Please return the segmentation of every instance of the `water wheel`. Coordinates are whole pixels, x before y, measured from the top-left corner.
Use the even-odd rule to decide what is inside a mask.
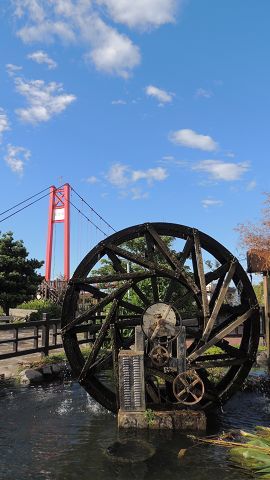
[[[114,234],[102,241],[87,254],[78,267],[69,283],[64,301],[62,315],[62,333],[64,347],[73,372],[87,392],[108,410],[117,412],[118,370],[117,360],[119,351],[132,348],[134,341],[134,327],[140,324],[145,335],[145,377],[148,407],[160,402],[178,408],[183,408],[180,400],[187,397],[178,391],[179,400],[173,393],[173,385],[178,373],[167,366],[174,356],[175,329],[180,325],[185,327],[186,334],[185,351],[187,371],[191,371],[203,385],[194,408],[204,409],[223,404],[241,385],[248,374],[255,359],[259,338],[259,310],[255,294],[246,273],[235,257],[223,246],[211,237],[196,229],[181,225],[166,223],[148,223],[127,228]],[[153,348],[155,354],[163,355],[166,360],[153,356]],[[84,309],[82,309],[82,296],[84,296]],[[151,363],[151,353],[155,361]]]

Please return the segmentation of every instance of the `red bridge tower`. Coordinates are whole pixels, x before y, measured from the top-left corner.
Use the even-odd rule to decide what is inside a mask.
[[[47,241],[46,254],[45,277],[46,281],[50,281],[51,277],[52,252],[53,240],[53,223],[64,223],[64,277],[67,282],[70,278],[70,185],[67,183],[59,188],[52,186],[50,187],[48,228]]]

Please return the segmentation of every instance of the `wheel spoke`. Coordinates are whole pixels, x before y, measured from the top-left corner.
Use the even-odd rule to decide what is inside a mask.
[[[96,374],[102,371],[112,367],[113,363],[113,358],[112,353],[108,353],[108,354],[97,359],[91,366],[91,372],[92,372]]]
[[[183,384],[187,389],[189,387],[189,383],[187,382],[185,378],[182,377],[179,379]]]
[[[134,290],[137,295],[141,300],[145,306],[149,306],[150,302],[148,298],[146,296],[137,285],[133,285],[132,289]]]
[[[215,280],[218,280],[220,277],[225,276],[229,269],[231,265],[231,262],[226,262],[213,271],[206,273],[205,278],[206,285],[207,285]]]
[[[144,310],[143,308],[137,305],[131,303],[125,300],[121,300],[118,305],[132,312],[134,312],[138,314],[142,314]]]
[[[211,368],[219,368],[230,367],[236,365],[241,365],[245,363],[247,361],[248,357],[236,358],[233,359],[229,358],[224,358],[224,360],[220,359],[221,360],[212,360],[207,358],[205,358],[210,356],[206,355],[205,356],[201,356],[198,360],[193,363],[193,367],[197,369],[204,368],[206,369]]]
[[[181,391],[177,393],[177,396],[179,400],[185,393],[187,396],[187,392],[186,389],[182,389]]]
[[[224,301],[231,281],[235,272],[237,263],[236,262],[232,262],[223,284],[219,293],[219,295],[214,306],[214,308],[210,317],[207,323],[202,336],[202,341],[206,341],[208,339],[214,324],[216,320],[219,313],[221,307]]]
[[[98,299],[103,298],[106,296],[106,293],[101,291],[101,290],[94,286],[87,283],[85,280],[81,279],[75,279],[77,280],[72,280],[69,282],[70,284],[76,286],[74,287],[80,291],[85,291],[90,293],[94,296],[93,297]]]
[[[170,280],[170,282],[167,288],[165,293],[164,300],[165,303],[170,301],[173,294],[176,290],[176,289],[179,284],[174,280]]]
[[[112,303],[112,305],[106,317],[105,321],[102,325],[100,330],[98,336],[95,341],[91,351],[85,363],[80,375],[80,380],[84,379],[88,370],[90,369],[91,365],[95,360],[101,347],[108,330],[113,319],[118,306],[118,300],[114,299]]]
[[[136,255],[123,248],[116,246],[112,244],[108,244],[107,246],[106,244],[106,251],[109,257],[109,253],[112,252],[127,260],[140,266],[154,271],[155,270],[159,268],[159,266],[152,262],[138,255]]]
[[[218,297],[220,293],[220,291],[222,287],[225,277],[226,274],[224,274],[219,278],[213,293],[211,298],[209,304],[210,311],[212,311]]]
[[[164,242],[153,227],[149,225],[147,228],[147,230],[151,236],[154,242],[158,249],[172,269],[175,270],[181,271],[182,270],[182,266],[179,262],[175,255],[172,254],[172,253]]]
[[[145,273],[147,272],[134,272],[126,273],[121,261],[114,252],[107,251],[108,257],[109,257],[113,264],[113,268],[114,268],[116,272],[120,272],[122,275],[126,275],[126,276],[130,275],[130,278],[138,279],[142,280],[148,278],[150,274],[151,276],[151,280],[152,278],[151,272]],[[138,286],[136,283],[133,287],[133,289],[146,307],[150,304],[147,298]]]
[[[191,353],[187,359],[189,361],[193,361],[197,358],[209,348],[214,345],[216,344],[222,339],[231,333],[235,328],[243,323],[251,317],[251,316],[258,307],[257,306],[251,308],[245,313],[239,317],[234,321],[230,324],[225,327],[218,333],[210,339],[203,345],[198,348],[198,349]]]
[[[139,271],[141,272],[132,272],[128,273],[124,271],[124,273],[120,273],[101,275],[92,276],[85,279],[75,279],[70,281],[70,284],[81,286],[81,285],[87,287],[88,284],[104,284],[116,282],[120,281],[135,280],[143,280],[151,275],[151,273],[145,272]]]
[[[186,300],[192,295],[193,295],[193,292],[189,290],[184,294],[184,295],[175,301],[173,305],[178,308],[179,308],[184,305]]]
[[[148,225],[148,231],[152,237],[157,247],[173,270],[175,270],[180,279],[193,290],[194,293],[198,293],[199,289],[192,280],[186,274],[184,270],[181,262],[172,253],[164,242],[154,229],[154,228]]]
[[[152,238],[147,231],[145,234],[145,238],[147,249],[147,255],[151,262],[154,262],[154,244]],[[159,300],[159,295],[157,281],[156,277],[152,276],[154,277],[151,277],[151,283],[153,295],[153,298],[154,302],[158,302]]]
[[[183,249],[183,250],[180,255],[180,259],[178,261],[179,265],[183,267],[186,260],[190,254],[193,246],[194,245],[193,241],[190,236],[188,238]],[[171,298],[173,293],[176,289],[178,284],[175,280],[171,280],[168,287],[167,288],[164,299],[165,302],[169,302]]]
[[[200,383],[199,379],[196,379],[190,384],[189,388],[191,388],[195,386],[196,384]]]
[[[194,239],[195,253],[197,266],[197,270],[198,274],[201,293],[203,310],[204,318],[204,324],[206,327],[210,315],[209,306],[206,288],[206,284],[204,271],[202,254],[200,241],[198,233],[194,229]]]
[[[146,379],[145,385],[146,391],[149,396],[151,399],[153,403],[159,404],[161,399],[160,400],[159,390],[157,394],[156,389],[153,382],[152,382],[148,379]]]
[[[69,330],[76,325],[83,323],[85,321],[89,320],[97,311],[101,309],[107,305],[112,301],[117,298],[118,294],[120,296],[132,286],[133,282],[134,281],[130,280],[120,287],[112,292],[112,293],[103,298],[99,303],[93,306],[86,312],[80,315],[74,319],[67,325],[62,329],[62,333],[66,333]]]
[[[200,394],[198,397],[191,391],[189,392],[196,401],[197,403],[199,398],[200,398]]]
[[[246,354],[239,348],[233,347],[232,344],[231,346],[227,340],[223,339],[218,344],[219,347],[229,355],[233,358],[246,358]]]

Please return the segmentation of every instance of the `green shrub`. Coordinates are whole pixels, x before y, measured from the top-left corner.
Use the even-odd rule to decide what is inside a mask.
[[[61,315],[61,307],[58,305],[48,300],[41,300],[35,299],[27,302],[25,302],[20,305],[18,305],[18,308],[25,309],[30,309],[37,310],[37,312],[32,312],[29,316],[29,321],[37,321],[42,319],[42,315],[43,313],[47,313],[50,319],[51,318],[59,318]]]

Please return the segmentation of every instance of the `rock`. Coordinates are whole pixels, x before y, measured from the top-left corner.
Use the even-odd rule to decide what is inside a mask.
[[[53,364],[51,367],[52,371],[52,373],[56,375],[60,374],[61,370],[62,370],[61,366],[57,364]]]
[[[144,462],[150,458],[155,454],[156,450],[154,446],[148,442],[142,440],[130,439],[131,440],[119,441],[115,442],[107,448],[104,452],[105,454],[111,461],[119,463],[131,463],[129,464]]]
[[[43,366],[41,370],[44,376],[48,376],[52,375],[52,369],[50,365],[47,365]]]
[[[23,371],[22,371],[19,376],[20,378],[20,383],[23,384],[27,385],[33,383],[38,383],[43,381],[43,377],[42,373],[35,369],[27,369]]]
[[[143,412],[130,412],[118,410],[118,427],[124,429],[128,428],[135,429],[156,429],[169,430],[192,431],[206,431],[206,417],[203,411],[184,410],[180,410]]]
[[[265,366],[268,365],[268,360],[266,352],[262,351],[264,352],[259,352],[257,355],[256,361],[257,365],[261,366]]]

